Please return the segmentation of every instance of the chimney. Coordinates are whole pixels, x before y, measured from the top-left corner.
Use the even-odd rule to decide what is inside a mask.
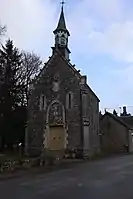
[[[126,115],[127,115],[126,106],[124,106],[123,109],[123,114]]]

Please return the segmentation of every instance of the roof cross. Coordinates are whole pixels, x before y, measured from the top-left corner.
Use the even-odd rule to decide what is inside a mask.
[[[62,8],[65,3],[65,1],[63,0],[60,2],[62,4]]]

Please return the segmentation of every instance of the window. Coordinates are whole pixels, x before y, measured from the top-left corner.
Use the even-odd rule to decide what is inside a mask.
[[[61,45],[65,45],[66,44],[66,40],[65,37],[61,37]]]
[[[42,95],[40,96],[39,107],[40,111],[42,111]]]
[[[42,99],[42,107],[44,110],[45,102],[45,96],[43,94]]]
[[[69,94],[69,107],[70,109],[72,104],[71,93],[69,93]]]
[[[57,35],[55,39],[55,40],[58,45],[59,41],[59,36]]]
[[[73,93],[69,92],[68,94],[67,92],[66,99],[66,107],[67,109],[71,109],[73,106]]]
[[[46,110],[46,105],[47,107],[46,100],[46,96],[42,94],[41,93],[40,100],[40,111],[45,110]]]
[[[88,116],[88,107],[89,109],[88,100],[88,94],[87,93],[83,93],[82,96],[82,104],[83,110],[82,108],[83,113],[83,116],[86,117]]]

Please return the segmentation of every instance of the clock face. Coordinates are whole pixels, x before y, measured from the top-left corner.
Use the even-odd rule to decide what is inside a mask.
[[[53,82],[53,86],[52,90],[55,92],[58,92],[59,90],[59,82]]]

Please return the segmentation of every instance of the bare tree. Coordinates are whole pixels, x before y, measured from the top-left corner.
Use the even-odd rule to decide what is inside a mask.
[[[6,31],[6,27],[1,25],[0,23],[0,35],[3,36],[4,35]]]
[[[0,22],[0,44],[1,42],[1,38],[5,35],[6,31],[6,26],[2,26]]]
[[[42,62],[39,56],[36,54],[32,52],[33,53],[28,52],[24,52],[23,50],[22,55],[22,62],[21,67],[18,73],[18,82],[21,87],[22,87],[23,97],[23,101],[24,99],[23,104],[25,100],[26,104],[26,106],[28,102],[29,90],[29,86],[32,81],[35,77],[39,73],[41,68]]]

